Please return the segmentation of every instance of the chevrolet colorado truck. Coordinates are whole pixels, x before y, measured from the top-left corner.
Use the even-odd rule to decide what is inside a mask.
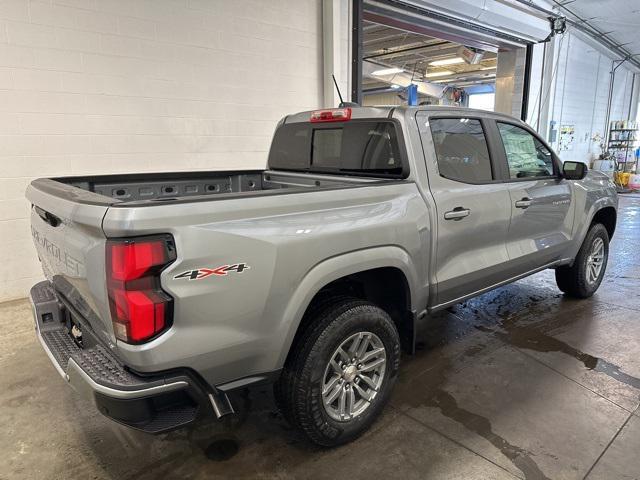
[[[284,117],[276,127],[266,170],[166,173],[37,179],[27,188],[33,238],[46,279],[30,290],[38,339],[60,375],[109,418],[152,434],[187,425],[200,415],[222,416],[234,411],[228,392],[262,383],[274,383],[275,399],[286,418],[319,445],[332,446],[352,440],[368,428],[387,402],[399,370],[401,351],[413,352],[417,327],[430,313],[542,270],[554,268],[559,289],[572,297],[591,297],[602,280],[616,223],[617,195],[609,178],[576,162],[561,162],[544,140],[525,123],[504,115],[461,108],[429,107],[350,107],[299,113]]]

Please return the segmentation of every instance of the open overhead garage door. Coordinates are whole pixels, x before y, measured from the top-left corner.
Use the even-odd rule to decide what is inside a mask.
[[[484,50],[495,51],[500,48],[524,47],[528,44],[544,41],[550,34],[550,21],[539,12],[526,8],[519,4],[512,4],[495,0],[447,0],[446,2],[429,0],[364,0],[363,18],[377,23],[381,23],[401,29],[438,37]]]
[[[545,14],[509,0],[449,0],[445,2],[433,0],[354,0],[354,21],[359,21],[360,27],[366,26],[366,37],[354,38],[353,99],[361,104],[364,92],[368,97],[368,102],[383,101],[380,97],[372,97],[373,93],[405,88],[412,84],[422,96],[417,102],[446,104],[469,105],[468,95],[495,92],[495,110],[526,118],[526,110],[531,60],[532,46],[549,38],[551,31],[551,21]],[[372,31],[372,24],[390,28],[388,32],[381,28]],[[366,55],[361,54],[364,40]],[[406,32],[398,41],[398,32]]]

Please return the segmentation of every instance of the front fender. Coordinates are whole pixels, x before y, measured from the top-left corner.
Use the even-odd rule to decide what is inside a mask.
[[[577,205],[576,212],[576,219],[574,231],[574,242],[568,256],[574,260],[587,234],[592,221],[597,212],[607,207],[613,207],[617,212],[618,201],[615,186],[611,186],[609,179],[603,176],[590,179],[591,181],[584,184],[577,183],[575,186]],[[597,184],[598,188],[593,188]]]
[[[418,277],[409,254],[403,249],[397,246],[390,245],[349,252],[324,260],[309,270],[291,296],[284,314],[284,323],[288,326],[278,362],[279,367],[283,366],[300,323],[305,312],[315,295],[325,286],[334,281],[349,275],[378,268],[389,267],[394,267],[403,272],[410,290],[411,309],[420,304],[426,304],[426,298],[420,298],[420,292],[428,291],[418,287]]]

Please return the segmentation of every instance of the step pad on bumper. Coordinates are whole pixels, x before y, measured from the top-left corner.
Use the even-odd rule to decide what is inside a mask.
[[[160,433],[188,424],[197,418],[200,403],[197,399],[199,390],[190,377],[179,372],[163,374],[147,377],[130,372],[100,343],[83,348],[77,343],[68,331],[67,321],[69,317],[61,300],[48,282],[41,282],[31,289],[31,301],[36,324],[36,331],[42,345],[57,369],[69,384],[79,393],[94,403],[103,414],[122,424],[150,433]]]
[[[135,390],[164,384],[162,379],[149,380],[133,374],[126,370],[107,352],[105,348],[99,345],[86,349],[80,348],[73,340],[64,327],[58,329],[41,332],[44,341],[60,365],[65,369],[70,357],[97,383],[106,387],[127,390]]]
[[[69,336],[65,329],[61,328],[56,330],[42,331],[41,335],[45,343],[46,343],[58,364],[64,368],[67,366],[69,358],[80,349]]]

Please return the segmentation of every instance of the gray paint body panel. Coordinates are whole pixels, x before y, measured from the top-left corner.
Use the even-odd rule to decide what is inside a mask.
[[[323,286],[346,275],[380,267],[393,267],[403,272],[410,290],[411,309],[414,313],[436,309],[549,264],[572,261],[596,211],[606,206],[617,207],[616,191],[607,178],[592,171],[583,181],[547,180],[470,185],[440,178],[429,131],[423,125],[430,115],[475,115],[489,119],[511,118],[467,109],[421,107],[354,109],[354,118],[393,118],[400,123],[405,141],[410,172],[405,180],[388,180],[269,171],[275,182],[301,189],[289,194],[249,192],[226,198],[222,195],[201,201],[151,202],[141,206],[119,202],[69,186],[48,186],[46,192],[32,184],[26,194],[31,202],[63,219],[64,229],[50,227],[34,212],[31,223],[40,235],[81,261],[82,271],[71,274],[53,260],[42,242],[36,242],[45,269],[68,278],[99,317],[99,325],[92,325],[125,365],[143,373],[188,366],[213,386],[282,368],[300,320],[311,299]],[[176,240],[177,260],[161,274],[162,287],[175,298],[173,326],[166,332],[144,345],[131,345],[114,340],[105,287],[105,238],[144,235],[169,232]],[[179,273],[196,268],[210,268],[243,262],[251,268],[239,273],[193,281],[173,278]],[[511,205],[523,192],[538,198],[536,208],[516,212]],[[458,206],[470,207],[471,215],[459,221],[445,221],[442,214]],[[287,116],[286,122],[307,121],[308,113]],[[328,180],[324,189],[308,186]]]
[[[220,383],[281,367],[301,316],[314,294],[329,282],[348,274],[379,267],[394,266],[403,271],[413,292],[420,292],[418,281],[425,276],[422,253],[430,240],[426,211],[414,183],[407,183],[336,190],[331,193],[319,191],[295,194],[295,203],[287,205],[278,196],[252,200],[242,199],[219,211],[206,204],[186,210],[183,205],[110,210],[105,218],[105,230],[108,236],[141,235],[163,232],[171,233],[175,237],[178,260],[161,274],[163,288],[174,297],[175,325],[167,332],[148,344],[135,346],[119,343],[119,354],[125,362],[140,371],[166,369],[186,363],[208,379]],[[173,278],[182,271],[211,267],[245,262],[251,268],[241,273],[192,281]],[[188,349],[176,349],[175,345],[189,345]]]

